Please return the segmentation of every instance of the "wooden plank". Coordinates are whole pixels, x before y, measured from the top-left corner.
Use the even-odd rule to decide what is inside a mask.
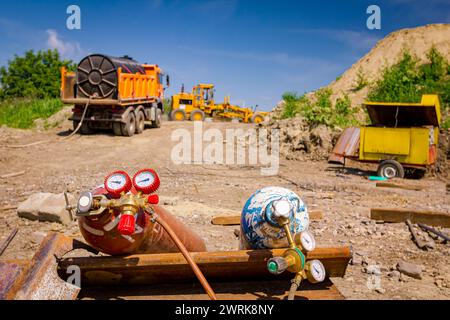
[[[69,266],[76,265],[80,267],[83,286],[122,285],[138,285],[164,283],[178,283],[195,281],[195,276],[183,256],[179,253],[165,253],[163,254],[144,254],[121,257],[107,256],[65,258],[60,261],[58,268],[59,275],[64,279],[69,275],[65,272]],[[275,249],[273,250],[250,250],[219,252],[191,252],[193,258],[209,281],[249,281],[259,279],[265,280],[286,279],[291,279],[292,275],[287,272],[279,276],[275,276],[269,273],[266,268],[267,260],[275,256],[281,256],[286,249]],[[343,277],[351,256],[350,247],[339,247],[335,248],[319,248],[307,254],[307,260],[318,259],[322,261],[326,269],[327,275],[331,277]]]
[[[8,206],[2,207],[1,206],[0,211],[4,211],[13,210],[17,209],[19,207],[16,205],[14,206]]]
[[[82,288],[78,298],[83,299],[110,299],[139,300],[207,300],[209,299],[200,285],[195,283],[165,284],[153,286],[113,287],[109,286],[105,288],[99,287]],[[214,289],[219,300],[268,300],[275,299],[286,300],[290,284],[289,280],[275,280],[273,281],[222,282],[212,282],[211,285]],[[302,282],[299,289],[296,294],[295,300],[341,300],[345,299],[329,278],[322,283],[312,285],[306,281]]]
[[[425,189],[424,187],[420,186],[416,186],[410,185],[400,184],[389,182],[378,182],[377,184],[376,182],[376,187],[396,188],[400,189],[417,191],[421,191]]]
[[[13,177],[16,177],[22,175],[26,173],[25,171],[19,171],[21,172],[17,172],[1,175],[0,178],[5,179]]]
[[[232,226],[236,225],[240,225],[241,216],[239,215],[231,215],[227,216],[217,216],[212,218],[211,222],[213,225]],[[318,220],[323,219],[323,212],[320,210],[312,210],[308,212],[311,220]]]
[[[216,216],[212,218],[211,222],[213,225],[232,226],[236,225],[240,225],[240,221],[241,217],[240,215],[233,215],[231,216]]]
[[[420,211],[409,209],[385,208],[371,208],[371,219],[374,220],[389,222],[405,222],[409,219],[413,223],[422,223],[427,225],[445,227],[447,228],[450,227],[450,214],[448,213],[428,211]]]

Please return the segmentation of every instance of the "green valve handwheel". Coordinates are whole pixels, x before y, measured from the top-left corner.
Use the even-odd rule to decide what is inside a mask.
[[[284,272],[289,267],[288,263],[284,257],[274,257],[269,260],[267,264],[267,268],[270,273],[276,275],[278,275]]]

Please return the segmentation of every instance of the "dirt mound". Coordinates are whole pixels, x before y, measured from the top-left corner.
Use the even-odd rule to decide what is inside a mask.
[[[446,59],[450,60],[450,24],[435,24],[411,29],[404,29],[396,31],[379,41],[372,50],[353,65],[340,77],[328,86],[332,91],[331,101],[335,103],[336,99],[347,94],[353,106],[360,106],[366,98],[370,85],[379,79],[384,68],[392,65],[399,61],[404,51],[407,50],[421,62],[426,62],[429,50],[434,46]],[[288,159],[297,160],[309,159],[316,160],[326,159],[333,146],[342,130],[338,129],[331,129],[321,126],[314,128],[308,126],[302,118],[298,117],[291,119],[279,120],[285,104],[284,100],[280,101],[272,112],[271,119],[268,123],[268,127],[280,129],[280,154]],[[363,75],[368,85],[360,90],[355,90],[359,75]],[[442,175],[444,171],[448,172],[446,168],[448,163],[446,159],[443,163],[439,163],[438,174]],[[360,121],[364,116],[362,111],[356,116]],[[310,99],[314,99],[314,92],[306,94]],[[440,149],[442,154],[447,151]],[[444,159],[443,154],[440,159]]]
[[[292,119],[278,120],[271,119],[268,123],[267,126],[269,137],[273,129],[279,130],[280,150],[280,155],[289,160],[326,160],[341,132],[341,129],[332,129],[323,125],[314,127],[310,127],[302,117],[296,117]]]
[[[48,118],[47,119],[43,119],[39,118],[34,121],[35,127],[38,130],[44,130],[46,129],[55,127],[60,125],[70,117],[72,113],[72,106],[66,106],[59,111]]]
[[[450,178],[450,130],[445,130],[440,133],[439,137],[438,156],[438,160],[436,166],[436,173],[439,177],[444,178]]]
[[[365,79],[369,84],[379,79],[383,69],[396,63],[399,59],[404,51],[407,50],[422,62],[427,62],[427,54],[433,46],[448,60],[450,60],[450,24],[433,24],[411,29],[402,29],[394,32],[378,42],[374,48],[352,66],[340,77],[328,86],[333,92],[332,101],[347,93],[354,106],[362,104],[367,95],[369,90],[369,85],[356,92],[355,89],[358,78],[358,74],[363,74]]]

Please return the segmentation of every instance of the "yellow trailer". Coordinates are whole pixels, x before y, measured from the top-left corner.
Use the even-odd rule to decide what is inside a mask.
[[[379,163],[377,172],[379,176],[387,178],[404,177],[405,168],[424,170],[428,166],[436,163],[439,128],[441,119],[439,97],[435,95],[423,95],[420,103],[365,102],[365,106],[372,124],[358,128],[349,128],[344,131],[337,143],[330,157],[330,162],[339,162],[345,164],[345,158],[349,158],[363,162]]]

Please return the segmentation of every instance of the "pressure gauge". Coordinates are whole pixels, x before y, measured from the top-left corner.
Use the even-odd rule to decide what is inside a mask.
[[[116,171],[108,175],[105,179],[105,188],[108,192],[110,194],[115,197],[119,197],[122,193],[127,193],[131,188],[131,180],[129,176],[126,172],[122,171]]]
[[[296,243],[302,247],[305,251],[309,252],[314,250],[316,246],[315,238],[314,238],[313,234],[309,231],[304,231],[299,233],[295,234],[294,238]]]
[[[136,190],[145,194],[150,194],[154,192],[159,188],[160,184],[160,180],[155,170],[151,169],[144,169],[139,171],[134,175],[133,180],[133,184]]]
[[[308,280],[312,283],[316,283],[323,282],[325,279],[326,275],[326,271],[324,266],[321,261],[317,260],[313,260],[307,262],[305,267]]]

